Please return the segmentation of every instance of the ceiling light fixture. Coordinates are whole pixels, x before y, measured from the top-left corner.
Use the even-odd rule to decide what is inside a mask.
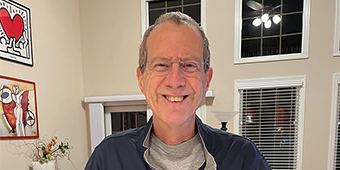
[[[276,24],[277,24],[281,21],[281,17],[278,15],[274,15],[272,18],[273,22]]]
[[[262,22],[260,18],[255,18],[257,19],[253,20],[252,24],[256,27],[260,26]]]
[[[262,22],[267,22],[269,19],[269,14],[265,13],[267,14],[263,14],[261,18]]]
[[[252,23],[255,27],[257,27],[261,25],[263,23],[264,23],[264,27],[268,29],[269,28],[272,26],[272,22],[274,22],[274,24],[276,24],[280,23],[282,19],[281,18],[280,16],[276,14],[277,15],[272,16],[272,19],[271,17],[268,13],[261,15],[261,18],[255,18]]]
[[[267,20],[264,24],[265,28],[270,28],[272,24],[271,20]]]

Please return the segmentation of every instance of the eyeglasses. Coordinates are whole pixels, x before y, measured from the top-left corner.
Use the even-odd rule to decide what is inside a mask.
[[[149,69],[153,70],[160,73],[167,73],[171,70],[173,63],[178,63],[180,68],[185,72],[183,73],[193,73],[202,70],[207,63],[200,62],[194,61],[175,61],[159,60],[156,60],[148,62]]]

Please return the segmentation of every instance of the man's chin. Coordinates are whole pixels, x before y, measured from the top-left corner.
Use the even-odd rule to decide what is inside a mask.
[[[167,124],[182,124],[189,121],[193,119],[194,121],[195,117],[195,114],[191,114],[180,112],[169,112],[165,115],[161,116],[154,116],[154,119],[159,119],[163,122]]]

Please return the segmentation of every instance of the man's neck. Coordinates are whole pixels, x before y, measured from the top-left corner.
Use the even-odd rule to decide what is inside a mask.
[[[182,143],[190,139],[195,136],[196,133],[195,128],[195,118],[193,118],[193,119],[183,123],[174,125],[175,124],[169,125],[163,122],[155,121],[153,123],[153,131],[154,135],[164,143],[168,145],[177,145]]]

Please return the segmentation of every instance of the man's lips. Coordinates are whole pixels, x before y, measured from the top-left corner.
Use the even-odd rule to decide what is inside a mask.
[[[180,102],[184,100],[188,95],[180,96],[175,96],[177,97],[172,96],[168,96],[164,95],[162,96],[168,100],[168,101],[175,102]]]

